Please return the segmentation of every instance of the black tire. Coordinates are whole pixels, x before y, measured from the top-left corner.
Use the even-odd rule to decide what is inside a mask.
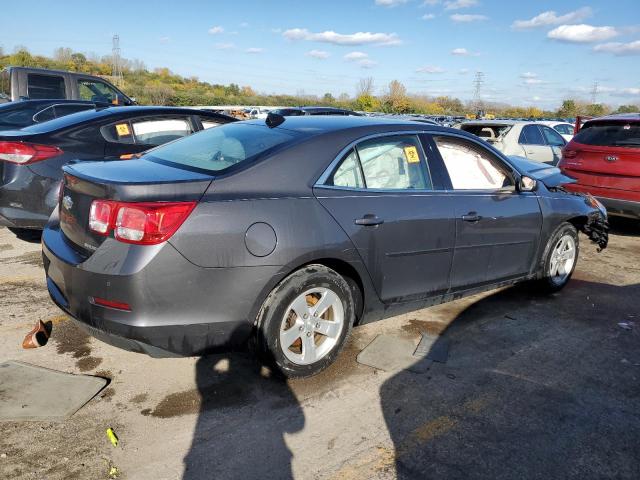
[[[312,376],[322,371],[335,361],[343,347],[354,323],[355,313],[355,304],[352,291],[347,280],[335,271],[323,265],[311,264],[291,274],[275,287],[264,302],[258,315],[257,322],[256,336],[258,352],[263,360],[276,369],[285,376],[291,378],[298,378]],[[327,289],[336,294],[342,305],[344,315],[340,333],[336,337],[336,342],[326,354],[313,363],[304,365],[293,362],[286,355],[280,340],[280,335],[285,316],[290,314],[287,310],[294,300],[308,291],[315,288],[322,288]],[[320,342],[325,341],[323,337],[318,337]],[[320,334],[312,333],[314,339]],[[299,344],[302,349],[302,337]]]
[[[536,282],[540,291],[544,293],[552,293],[557,292],[564,288],[571,278],[577,264],[579,256],[579,239],[577,230],[571,223],[563,222],[550,237],[545,248],[541,261],[540,272],[540,277]],[[575,254],[573,264],[569,272],[561,277],[558,275],[552,275],[552,260],[554,249],[558,246],[560,241],[567,236],[572,237],[575,247]]]

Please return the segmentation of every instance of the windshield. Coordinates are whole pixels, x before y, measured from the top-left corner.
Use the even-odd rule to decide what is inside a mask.
[[[271,129],[266,126],[251,124],[233,123],[209,129],[155,149],[145,155],[145,159],[171,165],[209,173],[218,172],[243,162],[247,162],[280,146],[292,141],[297,136],[294,132],[277,129]]]
[[[623,147],[640,147],[640,123],[627,123],[618,121],[616,122],[601,122],[587,123],[578,133],[573,139],[578,143],[588,145]]]

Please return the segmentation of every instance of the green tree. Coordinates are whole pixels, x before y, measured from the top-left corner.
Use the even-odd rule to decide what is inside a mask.
[[[562,105],[556,114],[560,117],[570,118],[578,116],[578,108],[574,100],[569,99],[562,102]]]

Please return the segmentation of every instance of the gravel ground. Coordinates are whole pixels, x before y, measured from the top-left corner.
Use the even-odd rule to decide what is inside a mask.
[[[68,372],[109,377],[110,385],[66,422],[0,422],[0,479],[107,479],[112,466],[123,479],[190,479],[267,478],[271,479],[514,478],[640,478],[640,307],[640,224],[616,221],[609,248],[599,255],[583,236],[581,256],[573,281],[560,293],[544,298],[521,286],[480,295],[357,328],[338,362],[316,378],[286,382],[269,376],[248,354],[240,353],[203,358],[155,359],[119,350],[89,338],[48,301],[38,243],[27,243],[0,227],[0,361],[14,359]],[[421,332],[442,333],[450,342],[449,360],[420,375],[407,370],[383,372],[356,363],[355,356],[380,333],[400,335],[417,343]],[[53,334],[48,346],[35,350],[21,350],[21,340],[37,319],[53,322]],[[111,426],[121,440],[114,448],[104,433]],[[625,321],[631,329],[618,326]]]

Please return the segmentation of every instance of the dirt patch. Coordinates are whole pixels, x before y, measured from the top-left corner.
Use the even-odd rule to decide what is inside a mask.
[[[21,315],[26,316],[35,311],[41,310],[43,305],[49,305],[49,296],[46,288],[39,283],[27,281],[9,281],[0,283],[0,310],[7,312],[19,312]]]
[[[39,252],[29,252],[14,258],[9,259],[2,263],[21,263],[19,264],[41,267],[43,266],[42,253],[38,251]]]
[[[197,414],[206,411],[229,407],[237,406],[248,402],[251,398],[250,387],[236,383],[231,378],[227,378],[228,382],[225,381],[199,389],[195,389],[174,393],[166,396],[150,413],[151,416],[162,418],[168,418],[191,414]]]
[[[115,394],[115,389],[111,387],[107,387],[109,388],[104,389],[100,396],[101,399],[107,401],[111,401],[112,398]]]
[[[443,333],[447,328],[447,324],[441,322],[431,321],[424,321],[415,319],[411,319],[409,323],[402,326],[402,330],[409,334],[416,335],[421,335],[422,333],[426,333],[430,335],[439,335]]]
[[[76,362],[77,367],[83,372],[93,370],[99,366],[102,362],[102,358],[96,357],[88,356],[80,359]]]
[[[148,398],[148,394],[146,393],[142,393],[137,395],[136,395],[130,399],[130,403],[131,402],[135,404],[141,404],[145,402]]]
[[[14,248],[13,245],[9,244],[0,244],[0,252],[12,250]]]
[[[109,380],[112,380],[113,376],[112,372],[108,370],[100,370],[95,373],[96,377],[97,376],[105,378]]]
[[[56,349],[58,354],[71,353],[74,358],[88,357],[91,353],[91,348],[90,344],[91,336],[72,321],[59,325],[53,332],[51,339],[57,343]]]

